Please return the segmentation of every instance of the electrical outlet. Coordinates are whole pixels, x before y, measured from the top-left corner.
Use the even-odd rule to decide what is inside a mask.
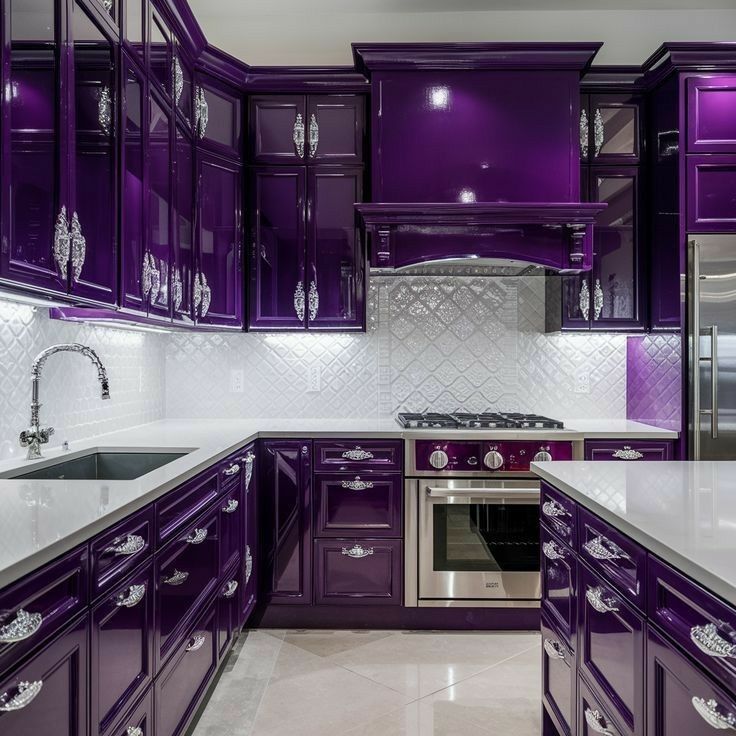
[[[580,394],[589,394],[591,389],[590,380],[590,373],[588,369],[580,368],[575,372],[574,379],[574,392]]]
[[[244,389],[244,369],[231,369],[230,374],[230,393],[243,393]]]
[[[307,393],[317,393],[321,391],[321,366],[319,364],[310,366],[308,374],[308,384]]]

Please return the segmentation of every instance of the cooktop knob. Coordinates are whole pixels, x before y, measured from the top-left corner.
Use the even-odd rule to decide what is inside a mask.
[[[434,450],[429,457],[429,461],[433,468],[440,470],[445,468],[448,464],[449,458],[446,452],[442,450]]]
[[[496,450],[491,450],[485,455],[484,459],[484,463],[489,469],[495,470],[499,469],[504,463],[504,459],[500,452]]]
[[[536,462],[548,462],[552,460],[552,457],[549,451],[549,447],[542,446],[539,450],[534,456],[533,461]]]

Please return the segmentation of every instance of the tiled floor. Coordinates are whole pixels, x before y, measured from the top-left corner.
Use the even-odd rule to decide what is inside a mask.
[[[220,681],[192,736],[464,736],[504,735],[540,736],[540,637],[535,633],[344,631],[290,631],[256,630],[243,633],[236,645]]]

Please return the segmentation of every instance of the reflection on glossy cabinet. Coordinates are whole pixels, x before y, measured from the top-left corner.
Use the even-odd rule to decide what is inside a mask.
[[[732,75],[715,74],[711,76],[697,76],[687,79],[687,153],[736,153],[736,76]]]
[[[588,94],[581,96],[580,131],[581,161],[589,163],[630,163],[637,163],[640,157],[641,137],[640,111],[642,103],[641,96],[627,94]]]

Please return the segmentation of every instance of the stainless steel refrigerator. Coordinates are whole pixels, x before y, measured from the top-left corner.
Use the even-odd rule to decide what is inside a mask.
[[[689,440],[690,460],[736,460],[736,235],[719,235],[693,235],[689,237],[687,295],[688,302],[689,410]]]

